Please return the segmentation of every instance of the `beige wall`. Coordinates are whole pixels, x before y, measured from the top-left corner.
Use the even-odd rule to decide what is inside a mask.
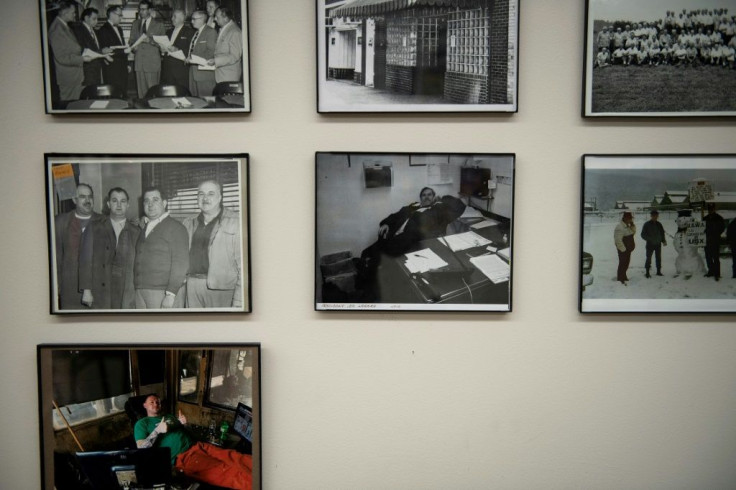
[[[68,117],[44,115],[38,9],[34,2],[8,2],[4,7],[8,26],[0,31],[2,79],[0,134],[2,154],[0,251],[2,331],[0,425],[5,443],[0,460],[0,488],[37,489],[40,482],[35,347],[40,342],[196,342],[261,341],[263,346],[263,482],[266,489],[423,488],[572,489],[723,489],[736,487],[736,327],[733,316],[583,316],[577,313],[581,154],[588,152],[736,152],[734,120],[583,120],[580,115],[584,2],[577,0],[521,0],[519,114],[507,115],[319,116],[315,109],[315,8],[311,1],[253,0],[250,9],[253,111],[252,116]],[[48,315],[48,264],[44,196],[43,152],[145,152],[250,152],[254,314],[241,316],[61,317]],[[313,311],[314,222],[314,151],[512,152],[517,154],[513,314],[320,314]]]

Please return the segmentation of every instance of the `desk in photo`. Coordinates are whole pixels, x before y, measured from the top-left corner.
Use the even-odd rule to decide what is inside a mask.
[[[411,251],[429,249],[449,265],[444,267],[423,273],[412,273],[405,265],[407,255],[393,256],[383,255],[376,277],[377,294],[379,303],[428,304],[467,304],[510,305],[510,294],[509,279],[495,284],[482,272],[471,263],[471,258],[490,253],[487,247],[491,246],[499,250],[509,247],[509,223],[502,223],[475,230],[469,226],[477,220],[459,219],[460,232],[471,231],[487,239],[492,243],[454,252],[437,237],[420,241]]]

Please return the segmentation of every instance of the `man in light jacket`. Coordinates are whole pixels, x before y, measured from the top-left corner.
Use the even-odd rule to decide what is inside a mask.
[[[197,201],[200,212],[197,216],[186,218],[183,223],[189,235],[189,267],[186,283],[186,305],[190,308],[243,308],[243,298],[241,268],[241,247],[240,218],[239,214],[223,206],[223,190],[219,182],[209,180],[203,182],[198,186]]]
[[[242,33],[240,29],[232,19],[233,15],[231,10],[224,7],[219,7],[215,14],[215,18],[220,28],[214,54],[214,58],[207,63],[215,66],[215,79],[217,83],[224,82],[236,82],[240,81],[242,74],[242,66],[243,44]]]

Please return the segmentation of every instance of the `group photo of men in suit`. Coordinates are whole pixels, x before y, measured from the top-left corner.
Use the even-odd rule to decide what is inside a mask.
[[[55,180],[50,202],[55,270],[56,292],[52,309],[60,312],[95,310],[148,310],[217,308],[227,311],[249,311],[247,295],[248,277],[244,278],[242,221],[240,184],[231,177],[238,174],[237,162],[222,162],[229,167],[226,192],[224,183],[204,172],[194,162],[184,171],[193,176],[179,189],[153,182],[138,164],[121,164],[105,172],[109,177],[100,178],[102,164],[86,163],[78,165],[71,198],[63,193]],[[121,175],[120,180],[108,175]]]
[[[104,97],[128,101],[128,109],[152,109],[145,101],[173,91],[177,96],[191,96],[205,98],[207,104],[204,108],[223,107],[238,103],[229,99],[225,105],[217,105],[215,89],[217,83],[240,84],[239,92],[243,94],[244,35],[243,28],[244,0],[163,0],[155,2],[148,0],[128,4],[120,0],[46,0],[46,41],[44,45],[47,63],[47,97],[54,109],[66,109],[70,102],[102,96],[94,90],[107,85]],[[162,86],[177,87],[167,92]]]

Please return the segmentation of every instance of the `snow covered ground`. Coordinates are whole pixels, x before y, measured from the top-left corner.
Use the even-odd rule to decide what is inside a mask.
[[[583,311],[699,311],[711,308],[715,311],[736,310],[736,279],[732,279],[732,259],[721,255],[721,281],[717,282],[700,274],[687,279],[682,276],[675,277],[675,259],[677,254],[672,245],[672,238],[667,236],[668,245],[662,248],[662,277],[654,275],[656,271],[654,255],[652,259],[651,279],[645,278],[645,243],[640,237],[642,226],[649,218],[648,213],[637,213],[634,218],[637,229],[635,239],[636,247],[632,254],[628,275],[630,280],[626,286],[616,280],[618,257],[613,241],[613,231],[620,218],[620,212],[610,216],[589,215],[585,217],[583,236],[583,250],[593,255],[594,261],[592,272],[595,281],[583,291]],[[668,236],[676,233],[675,213],[662,213],[659,218]],[[702,247],[699,252],[704,261],[704,253]],[[633,300],[629,301],[613,301],[609,300]],[[701,299],[710,300],[692,302]]]

